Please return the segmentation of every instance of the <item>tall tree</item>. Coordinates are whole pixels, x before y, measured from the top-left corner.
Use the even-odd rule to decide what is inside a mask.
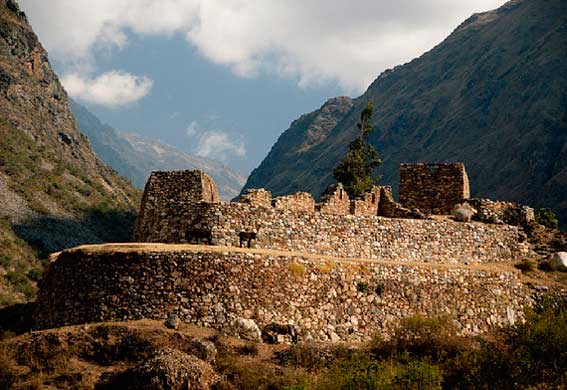
[[[359,137],[350,143],[348,150],[343,159],[333,171],[334,178],[343,184],[350,197],[360,197],[374,185],[379,181],[375,171],[380,167],[382,162],[378,153],[374,147],[366,142],[366,137],[374,130],[370,123],[374,109],[373,103],[369,102],[362,111],[357,126],[360,131]]]

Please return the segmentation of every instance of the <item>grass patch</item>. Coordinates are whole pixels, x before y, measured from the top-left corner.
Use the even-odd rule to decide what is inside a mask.
[[[289,263],[287,267],[292,276],[296,278],[301,278],[305,275],[306,271],[305,266],[302,264],[295,262],[291,263]]]
[[[316,264],[316,269],[322,273],[328,273],[335,269],[336,269],[337,265],[336,262],[328,258],[325,262]]]

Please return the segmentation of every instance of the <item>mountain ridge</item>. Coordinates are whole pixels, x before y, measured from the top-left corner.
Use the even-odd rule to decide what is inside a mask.
[[[431,162],[464,161],[472,181],[473,195],[522,202],[538,207],[552,206],[565,223],[567,219],[567,94],[566,5],[559,0],[514,0],[496,10],[474,15],[458,26],[446,39],[418,58],[382,73],[361,96],[353,100],[353,106],[328,133],[327,140],[306,151],[289,151],[294,159],[276,158],[274,151],[279,149],[278,143],[299,144],[305,133],[295,134],[289,130],[283,133],[266,158],[249,178],[244,190],[253,186],[266,187],[277,195],[300,190],[319,196],[326,186],[332,183],[332,170],[344,154],[347,146],[356,135],[356,122],[362,107],[371,100],[376,108],[372,124],[376,130],[368,138],[383,157],[383,183],[397,186],[398,163],[424,161]],[[300,180],[294,180],[295,166],[306,166]]]
[[[71,107],[81,132],[87,135],[96,153],[108,164],[118,171],[118,173],[131,180],[135,187],[143,189],[149,176],[152,171],[191,169],[200,169],[213,177],[218,184],[220,196],[224,200],[230,200],[238,194],[244,184],[245,179],[238,174],[219,162],[202,157],[188,154],[170,145],[132,133],[122,132],[103,122],[86,108],[70,98]]]
[[[0,307],[7,303],[28,300],[33,296],[36,282],[41,277],[42,261],[50,253],[79,244],[129,240],[137,207],[141,194],[131,186],[129,182],[103,163],[93,151],[86,136],[80,133],[69,107],[67,94],[50,65],[47,54],[16,2],[12,0],[0,0],[0,243]]]

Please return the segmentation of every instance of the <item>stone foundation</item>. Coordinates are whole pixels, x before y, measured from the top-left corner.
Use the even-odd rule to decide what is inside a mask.
[[[321,256],[295,255],[290,253],[246,250],[231,248],[125,244],[109,246],[79,248],[63,252],[48,268],[38,298],[36,321],[38,329],[101,321],[130,320],[143,318],[162,319],[175,312],[185,322],[210,327],[231,333],[237,318],[253,319],[261,328],[269,323],[294,324],[300,329],[300,340],[343,341],[367,340],[379,333],[389,335],[401,318],[415,314],[452,316],[464,334],[476,334],[494,327],[512,323],[521,316],[522,309],[531,302],[528,293],[511,266],[509,271],[499,271],[487,266],[450,266],[419,263],[411,264],[371,261],[357,261]]]

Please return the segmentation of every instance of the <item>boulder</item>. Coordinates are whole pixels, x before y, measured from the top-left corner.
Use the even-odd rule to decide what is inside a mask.
[[[208,340],[202,339],[193,339],[187,346],[190,351],[190,353],[203,360],[209,363],[215,363],[216,358],[218,351],[214,343]]]
[[[165,326],[170,329],[176,329],[179,327],[179,323],[180,321],[177,315],[176,314],[172,314],[170,315],[169,315],[165,322]]]
[[[235,335],[241,338],[252,341],[262,342],[262,334],[259,328],[255,322],[251,319],[238,318],[235,322],[234,330],[236,334]]]
[[[567,252],[556,252],[552,257],[551,262],[553,267],[558,270],[563,271],[567,271]]]
[[[456,221],[461,222],[470,222],[473,216],[477,211],[471,206],[467,203],[461,203],[463,204],[458,204],[454,206],[451,213]]]
[[[292,324],[286,324],[270,323],[263,328],[262,333],[262,337],[263,341],[269,344],[287,343],[291,343],[296,344],[298,341],[299,332],[296,326]]]
[[[96,390],[122,389],[129,390],[207,390],[220,381],[220,377],[209,364],[195,357],[173,349],[167,348],[159,351],[150,359],[141,365],[117,374],[111,373],[104,375],[95,387]]]

